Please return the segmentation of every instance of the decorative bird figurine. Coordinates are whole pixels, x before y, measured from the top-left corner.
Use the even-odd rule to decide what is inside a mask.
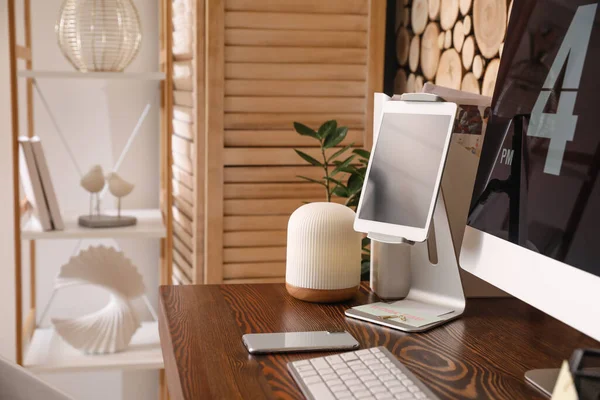
[[[105,180],[103,171],[101,165],[95,165],[81,178],[80,185],[90,193],[90,216],[92,215],[93,205],[93,194],[96,194],[96,209],[98,216],[100,212],[100,207],[99,192],[104,188],[105,184]]]
[[[116,173],[112,172],[107,175],[106,178],[108,182],[108,187],[111,194],[118,198],[118,217],[122,216],[121,215],[121,198],[128,195],[134,189],[134,185],[128,182],[123,179]]]

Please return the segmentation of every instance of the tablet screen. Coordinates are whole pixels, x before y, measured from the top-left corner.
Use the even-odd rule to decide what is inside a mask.
[[[441,164],[451,119],[448,115],[387,113],[384,114],[365,187],[362,194],[363,198],[358,218],[379,222],[418,228],[425,228]]]

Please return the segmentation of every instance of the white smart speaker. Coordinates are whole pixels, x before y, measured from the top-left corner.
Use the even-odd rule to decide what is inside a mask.
[[[291,295],[301,300],[313,302],[334,302],[346,300],[356,295],[360,283],[361,265],[361,245],[362,235],[353,229],[355,213],[351,208],[335,203],[318,202],[304,205],[299,208],[291,215],[288,225],[286,279],[286,288]]]

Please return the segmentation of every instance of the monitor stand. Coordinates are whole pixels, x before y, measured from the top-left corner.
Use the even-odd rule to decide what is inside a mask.
[[[384,319],[359,311],[351,309],[346,311],[346,315],[352,317],[407,332],[421,332],[435,327],[457,318],[463,313],[465,306],[465,300],[459,268],[457,256],[454,245],[442,190],[440,190],[435,209],[429,237],[425,242],[413,244],[410,248],[410,274],[406,274],[410,282],[408,293],[404,299],[398,301],[404,302],[411,307],[416,306],[425,313],[437,315],[441,320],[428,325],[417,327],[388,319]],[[394,238],[384,237],[378,245],[379,251],[394,251],[388,246],[397,246],[401,243],[411,243],[402,238]],[[437,262],[431,262],[429,248],[432,244],[436,250],[437,256]],[[388,279],[398,279],[400,274],[395,272],[394,265],[384,271],[391,271]],[[380,262],[387,262],[394,263],[395,257],[381,257]],[[450,311],[440,316],[439,309],[444,309]],[[377,241],[377,235],[369,235],[375,239]]]
[[[527,371],[525,374],[526,381],[549,398],[551,397],[554,388],[560,372],[560,369],[554,368],[549,369],[539,369]]]

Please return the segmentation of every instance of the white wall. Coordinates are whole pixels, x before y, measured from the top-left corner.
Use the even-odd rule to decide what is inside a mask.
[[[124,208],[154,208],[158,207],[159,175],[158,137],[159,129],[158,106],[158,83],[113,82],[77,80],[38,80],[39,84],[61,129],[71,146],[78,164],[84,172],[94,164],[101,164],[105,171],[111,170],[147,101],[152,101],[153,107],[119,173],[126,179],[136,184],[134,192],[123,201]],[[46,374],[41,377],[75,397],[84,399],[157,398],[158,372],[138,372],[124,374],[120,372],[88,373],[70,374]],[[87,212],[88,196],[78,185],[79,176],[57,134],[45,109],[36,93],[35,98],[35,133],[41,137],[63,214],[81,214]],[[0,254],[4,254],[0,275],[0,353],[12,357],[14,353],[14,282],[12,253],[12,193],[8,190],[1,190],[0,201],[4,207],[0,208]],[[55,70],[68,70],[72,69],[59,50],[54,33],[54,26],[62,0],[31,0],[34,69]],[[6,0],[0,0],[0,120],[4,121],[0,138],[0,187],[11,188],[10,113]],[[40,311],[50,298],[53,281],[61,265],[69,259],[78,243],[74,240],[64,241],[38,241],[37,274],[37,303]],[[158,67],[158,1],[135,0],[142,21],[143,41],[141,51],[127,71],[156,71]],[[144,277],[151,303],[156,307],[157,299],[159,243],[155,240],[122,240],[117,243],[133,261]],[[49,316],[70,317],[101,308],[106,300],[106,294],[99,290],[80,288],[60,293],[53,304]],[[99,244],[116,245],[112,240],[100,241],[83,241],[82,247]],[[115,204],[109,193],[102,205],[109,208]],[[24,266],[28,266],[28,246],[24,243]],[[23,134],[26,126],[23,111],[21,117]],[[28,295],[24,295],[25,309],[28,309]],[[47,326],[48,320],[38,322]],[[23,84],[21,79],[21,97]]]

